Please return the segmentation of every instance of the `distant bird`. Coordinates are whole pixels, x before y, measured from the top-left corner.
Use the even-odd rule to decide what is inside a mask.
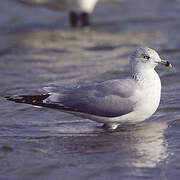
[[[62,10],[69,11],[69,19],[70,25],[73,27],[77,27],[80,23],[82,27],[87,26],[91,25],[90,24],[89,16],[92,12],[98,0],[14,0],[16,1],[27,5],[36,6],[43,6],[54,9],[58,10]]]
[[[85,118],[87,118],[99,122],[104,123],[105,127],[112,129],[116,129],[119,124],[128,123],[137,123],[143,121],[151,116],[155,112],[159,105],[161,93],[161,82],[159,77],[157,73],[154,69],[157,65],[163,65],[169,67],[173,66],[169,62],[161,59],[155,50],[146,47],[144,48],[140,48],[135,51],[132,56],[130,64],[131,66],[131,73],[129,78],[121,79],[109,80],[104,82],[93,84],[71,87],[73,88],[66,88],[58,85],[46,87],[43,89],[48,93],[34,96],[25,95],[19,96],[12,96],[6,97],[8,100],[17,102],[18,103],[25,103],[43,107],[53,108]]]

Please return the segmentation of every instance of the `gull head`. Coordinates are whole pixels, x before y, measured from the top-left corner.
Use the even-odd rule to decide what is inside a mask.
[[[136,71],[144,69],[153,69],[158,65],[164,65],[168,67],[172,67],[172,66],[168,61],[164,60],[162,60],[156,51],[150,48],[146,47],[140,47],[142,48],[138,48],[133,54],[131,58],[131,67],[134,72],[134,70]]]

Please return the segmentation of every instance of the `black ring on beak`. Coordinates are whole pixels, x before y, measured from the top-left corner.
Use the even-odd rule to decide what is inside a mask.
[[[169,67],[170,65],[171,64],[167,61],[165,65],[165,66]]]

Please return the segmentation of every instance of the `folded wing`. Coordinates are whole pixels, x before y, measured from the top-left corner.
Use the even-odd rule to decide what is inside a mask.
[[[44,88],[49,93],[49,97],[46,98],[43,102],[46,104],[55,104],[60,107],[66,108],[69,110],[74,111],[91,114],[99,116],[110,117],[115,117],[123,115],[128,113],[132,111],[137,100],[133,98],[134,93],[134,89],[137,89],[135,84],[133,80],[127,79],[125,80],[113,80],[100,83],[92,85],[80,86],[75,87],[71,88],[62,88],[57,86],[53,86]]]

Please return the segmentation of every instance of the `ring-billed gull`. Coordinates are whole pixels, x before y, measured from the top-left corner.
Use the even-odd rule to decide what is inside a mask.
[[[33,5],[37,6],[37,5],[41,6],[45,6],[49,8],[52,8],[58,10],[65,10],[70,11],[69,15],[69,19],[71,26],[75,27],[79,24],[77,23],[81,23],[82,26],[87,26],[90,24],[89,21],[89,14],[92,13],[93,10],[98,0],[15,0],[18,2],[29,5]]]
[[[112,129],[116,129],[119,124],[130,123],[135,123],[143,121],[151,116],[155,112],[159,105],[161,93],[161,82],[159,77],[157,73],[154,69],[157,65],[164,65],[168,67],[172,66],[169,62],[161,59],[156,51],[147,47],[138,48],[133,54],[130,61],[131,69],[131,77],[122,79],[109,80],[104,82],[94,84],[78,86],[69,88],[64,88],[60,86],[52,86],[43,88],[48,92],[42,95],[32,96],[15,96],[7,97],[8,100],[10,100],[21,103],[26,103],[46,107],[55,108],[81,117],[90,119],[99,122],[104,123],[105,127]]]

